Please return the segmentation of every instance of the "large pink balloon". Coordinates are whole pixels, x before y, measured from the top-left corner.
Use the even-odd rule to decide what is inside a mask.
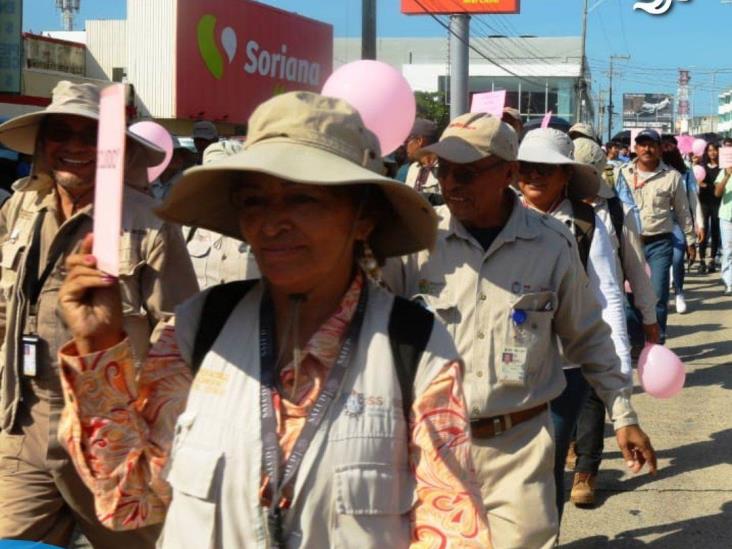
[[[163,162],[156,166],[148,168],[148,180],[152,183],[164,172],[171,160],[173,152],[173,139],[170,133],[161,125],[151,121],[141,121],[130,126],[129,130],[157,146],[166,152]]]
[[[684,365],[678,356],[666,347],[654,344],[647,344],[641,352],[638,363],[638,373],[643,389],[650,395],[662,399],[671,398],[680,392],[684,385],[685,379],[685,369]]]
[[[706,171],[704,167],[700,165],[694,165],[693,167],[693,171],[695,178],[697,182],[701,182],[705,179],[706,175]]]
[[[694,141],[694,137],[689,135],[678,135],[677,138],[678,147],[679,151],[683,154],[687,154],[691,153]]]
[[[379,139],[382,155],[387,155],[404,143],[414,123],[416,108],[414,94],[409,84],[399,71],[387,64],[372,60],[360,60],[341,66],[326,81],[322,91],[322,95],[344,99],[360,113],[364,123]]]
[[[704,154],[707,144],[706,140],[699,138],[694,140],[692,147],[692,153],[696,156],[700,157]]]

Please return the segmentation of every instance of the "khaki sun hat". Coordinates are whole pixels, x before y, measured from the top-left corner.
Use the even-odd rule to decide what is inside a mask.
[[[0,143],[9,148],[32,156],[35,151],[38,131],[44,118],[49,115],[74,115],[99,121],[99,103],[101,89],[93,84],[78,84],[63,80],[58,82],[52,92],[52,102],[44,110],[23,115],[11,119],[0,125]],[[152,143],[128,130],[126,134],[129,145],[139,146],[143,154],[140,155],[145,166],[155,166],[164,161],[165,152]]]
[[[568,184],[568,191],[571,197],[579,199],[594,198],[602,186],[602,181],[595,167],[575,160],[573,156],[574,144],[567,134],[552,128],[540,128],[528,132],[525,136],[518,151],[518,160],[522,162],[561,165],[570,165],[574,168],[574,172]]]
[[[607,157],[604,151],[597,143],[590,139],[580,138],[574,141],[574,159],[579,162],[593,166],[597,170],[598,174],[603,174],[607,165]],[[603,184],[598,191],[598,196],[605,199],[612,198],[615,194],[608,184]]]
[[[466,164],[478,161],[489,156],[496,156],[508,161],[516,160],[518,141],[516,132],[499,118],[486,113],[466,113],[452,120],[442,134],[438,142],[417,151],[418,158],[431,153],[450,162],[461,164]]]
[[[571,139],[579,136],[583,136],[594,140],[595,138],[594,130],[591,124],[584,123],[576,123],[570,128],[568,133]]]
[[[157,212],[162,219],[177,223],[200,227],[240,239],[239,214],[229,201],[232,186],[246,181],[246,172],[263,173],[297,183],[327,186],[339,186],[357,184],[371,184],[379,187],[396,213],[395,217],[379,224],[372,235],[370,244],[376,254],[383,257],[402,255],[433,247],[436,238],[437,216],[427,201],[407,185],[377,174],[372,170],[382,168],[377,137],[365,127],[359,113],[345,101],[308,92],[291,92],[274,97],[260,105],[250,117],[248,137],[242,151],[187,170]]]

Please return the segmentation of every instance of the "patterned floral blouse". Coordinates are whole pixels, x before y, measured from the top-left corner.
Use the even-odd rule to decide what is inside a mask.
[[[171,499],[171,489],[163,474],[172,442],[177,417],[183,411],[192,380],[190,369],[181,357],[176,344],[175,328],[171,324],[152,349],[137,380],[128,341],[124,341],[112,348],[80,357],[72,341],[60,350],[62,381],[66,402],[59,435],[81,476],[95,495],[97,516],[104,525],[113,529],[131,529],[162,522]],[[412,408],[410,460],[416,479],[417,499],[412,511],[412,548],[490,548],[489,532],[470,454],[469,421],[460,381],[461,369],[459,362],[446,363],[424,393],[416,398]],[[295,379],[293,364],[289,364],[280,372],[283,394],[274,394],[279,439],[284,460],[288,456],[335,360],[346,330],[355,311],[363,280],[358,275],[333,314],[310,339],[303,351],[296,393],[292,395]],[[458,474],[448,463],[462,465]]]

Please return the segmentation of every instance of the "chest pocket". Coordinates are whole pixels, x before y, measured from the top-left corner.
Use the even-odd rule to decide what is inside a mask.
[[[199,234],[201,232],[197,231],[193,238],[187,243],[187,247],[189,254],[192,258],[206,258],[210,253],[212,248],[212,244],[207,236]]]
[[[455,300],[447,288],[447,284],[427,281],[424,280],[419,282],[420,288],[418,293],[412,296],[411,300],[423,306],[438,317],[447,328],[451,336],[455,337],[457,327],[461,321],[461,314],[458,308]]]
[[[188,440],[194,417],[184,413],[179,418],[176,427],[176,435],[167,480],[173,489],[173,499],[166,518],[164,537],[166,546],[176,546],[210,548],[214,547],[214,533],[217,501],[220,490],[217,479],[223,454],[217,450],[192,446]]]
[[[553,291],[529,292],[518,296],[512,305],[513,311],[524,311],[526,315],[526,321],[517,326],[509,316],[505,321],[508,325],[508,334],[518,341],[523,341],[527,349],[527,357],[526,361],[528,373],[536,372],[547,359],[551,356],[550,352],[553,339],[553,330],[552,323],[555,311],[559,300]]]
[[[647,192],[652,193],[651,203],[653,207],[653,214],[663,216],[668,215],[668,211],[671,209],[672,203],[672,194],[670,189],[662,187],[661,185],[651,185],[647,190]]]

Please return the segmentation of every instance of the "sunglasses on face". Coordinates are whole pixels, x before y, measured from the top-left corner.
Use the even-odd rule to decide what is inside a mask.
[[[479,169],[449,163],[442,161],[432,168],[432,172],[435,178],[439,180],[446,180],[451,173],[454,181],[460,184],[466,185],[472,183],[474,179],[483,173],[488,171],[502,164],[504,161],[499,161]]]
[[[71,141],[76,138],[81,143],[86,146],[96,146],[97,142],[98,132],[96,127],[80,132],[75,131],[65,124],[59,123],[50,123],[44,128],[43,137],[48,141],[59,143]]]
[[[527,162],[519,162],[519,173],[522,175],[530,175],[535,172],[542,177],[547,177],[552,175],[557,170],[559,166],[554,164],[533,163]]]

